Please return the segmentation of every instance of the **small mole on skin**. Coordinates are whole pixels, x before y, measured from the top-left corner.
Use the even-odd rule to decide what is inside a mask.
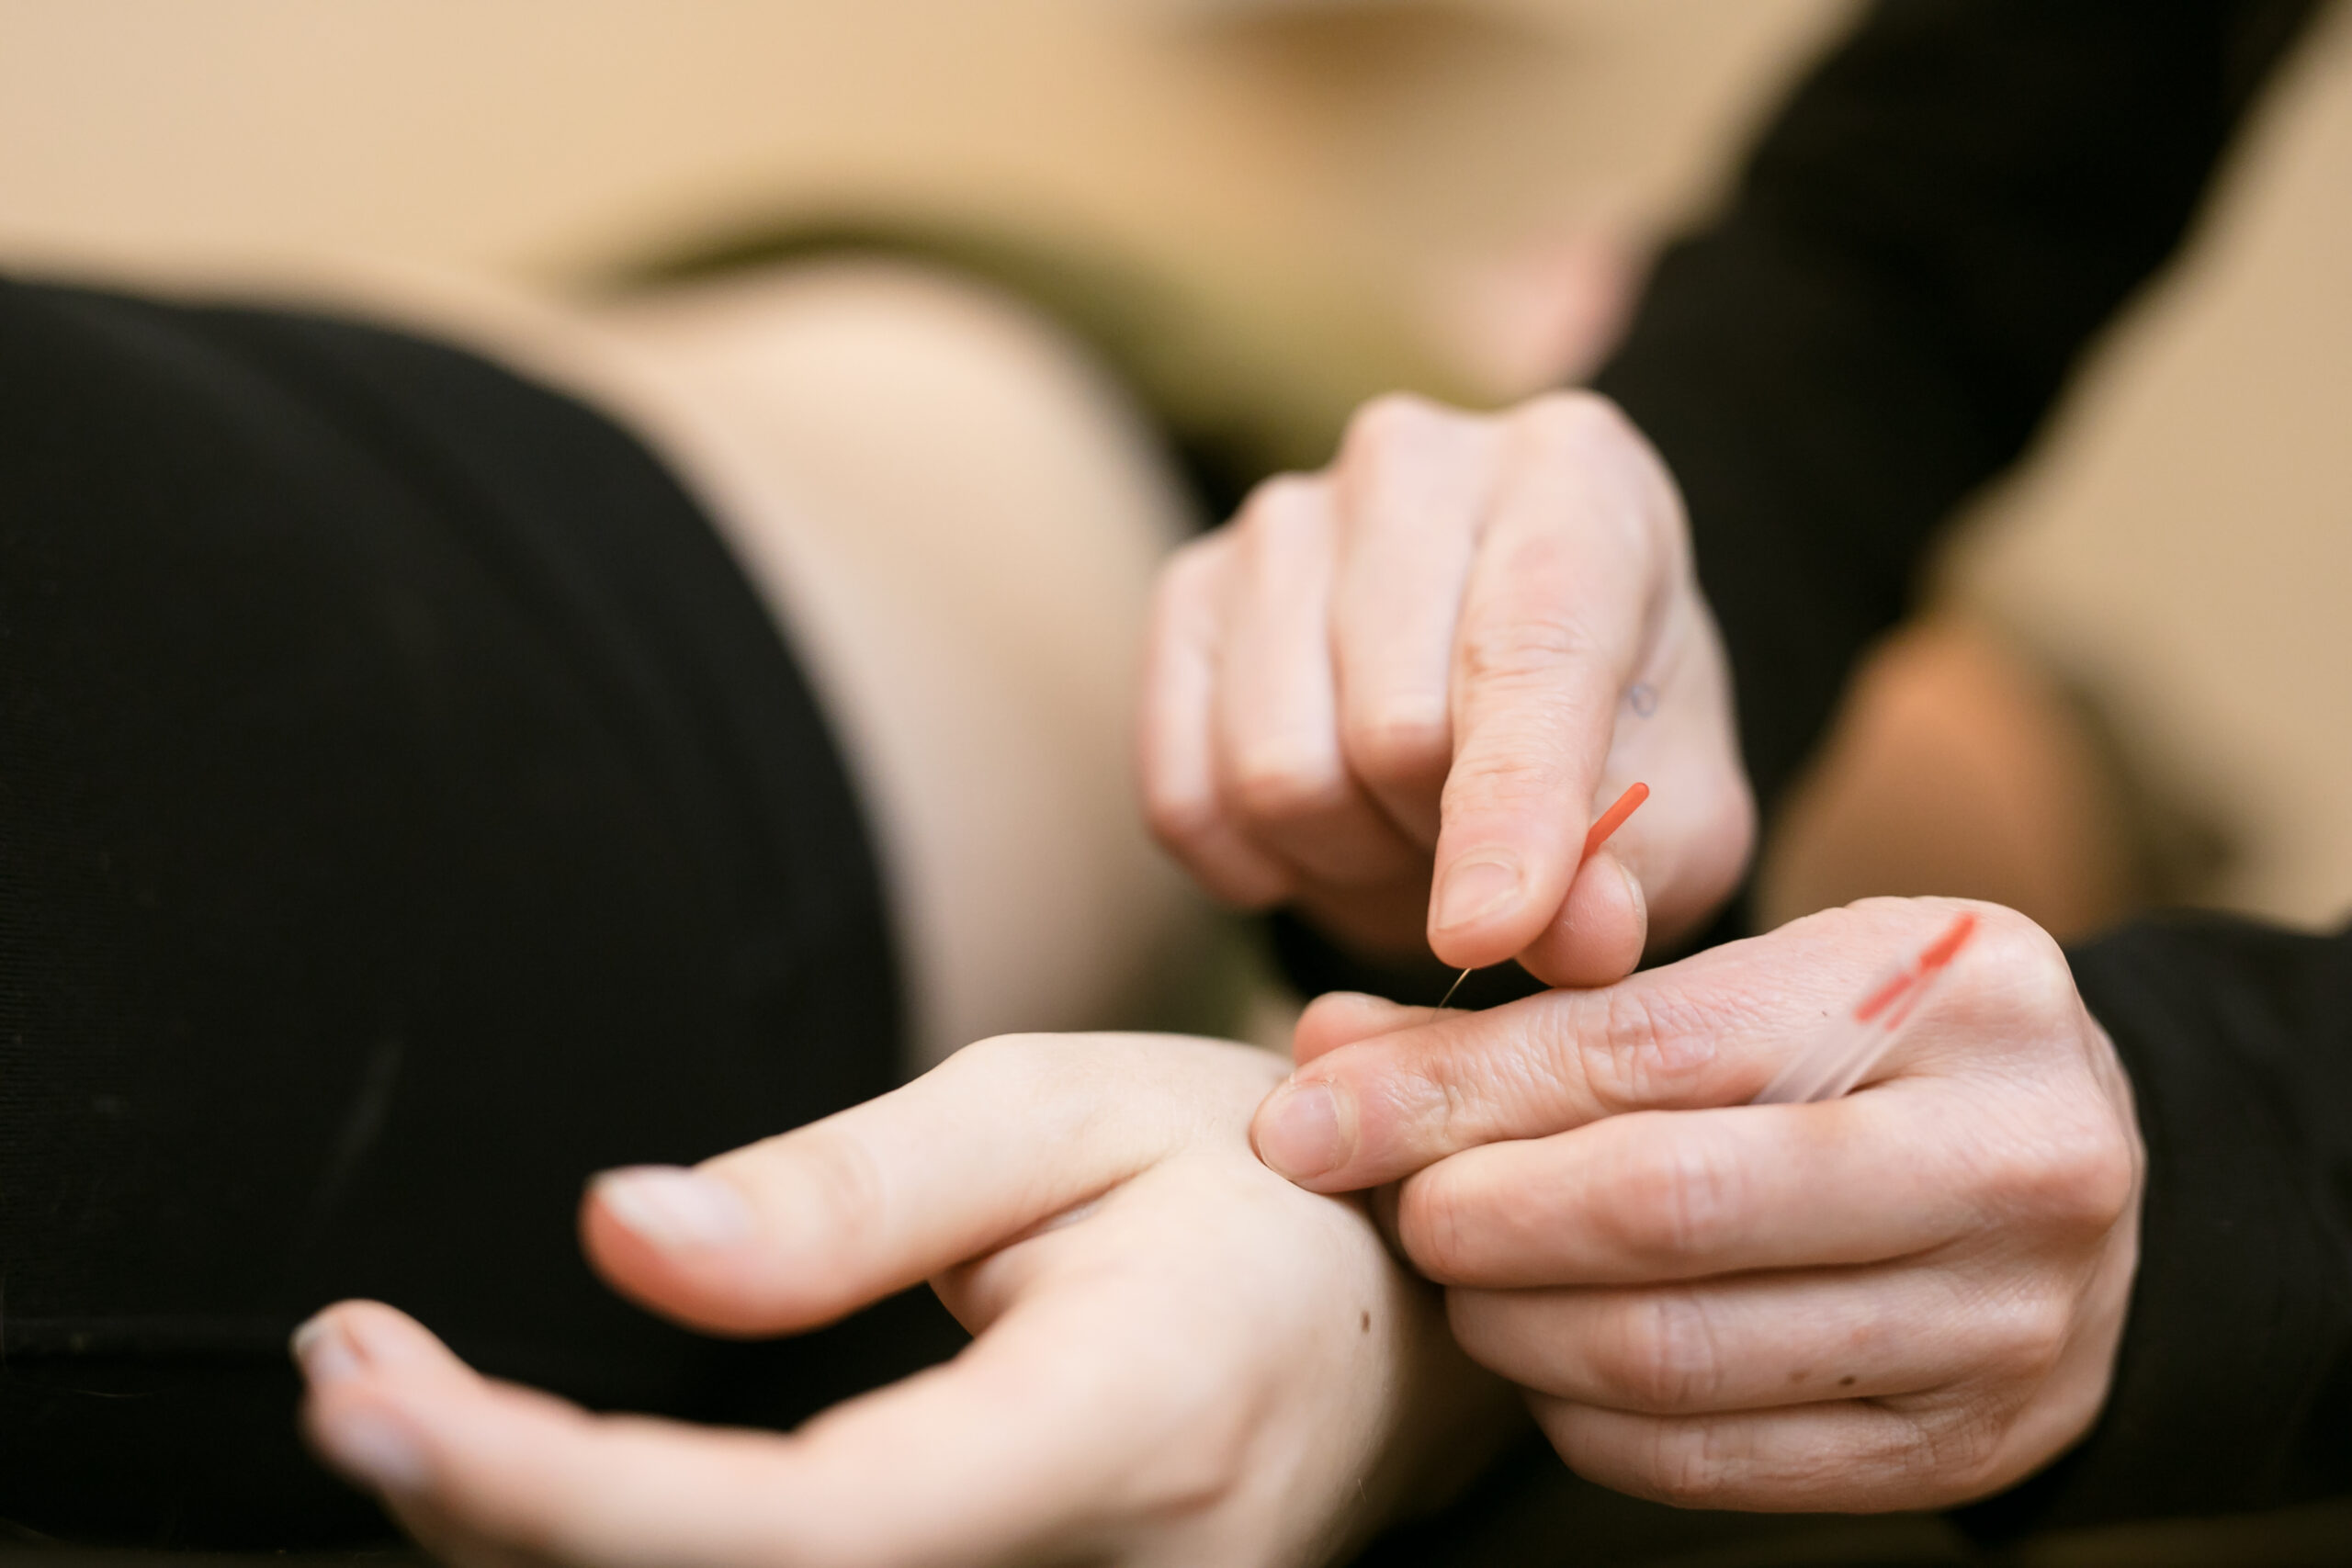
[[[1839,1380],[1839,1387],[1853,1386],[1857,1380],[1855,1376],[1850,1374],[1843,1377]]]
[[[1792,1384],[1802,1383],[1809,1375],[1809,1369],[1800,1369],[1790,1371],[1789,1380]]]
[[[1368,1311],[1361,1313],[1360,1321],[1360,1332],[1369,1335],[1372,1325],[1372,1315]]]

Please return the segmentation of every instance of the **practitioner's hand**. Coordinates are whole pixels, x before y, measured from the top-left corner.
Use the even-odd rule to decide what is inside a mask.
[[[2125,1074],[2051,940],[2020,915],[1978,904],[1979,934],[1862,1090],[1826,1104],[1749,1106],[1745,1103],[1882,969],[1949,924],[1957,901],[1883,899],[1830,911],[1593,992],[1555,992],[1485,1012],[1436,1014],[1354,997],[1325,998],[1299,1024],[1301,1068],[1259,1113],[1252,1132],[1268,1162],[1325,1192],[1402,1180],[1394,1224],[1412,1260],[1448,1292],[1455,1334],[1475,1359],[1527,1388],[1535,1416],[1577,1472],[1625,1491],[1686,1505],[1761,1509],[1872,1510],[1951,1506],[2013,1484],[2077,1440],[2104,1403],[2136,1258],[2143,1153]]]
[[[1550,984],[1600,984],[1630,971],[1647,942],[1665,947],[1701,926],[1736,886],[1751,848],[1754,812],[1734,732],[1724,654],[1696,583],[1677,488],[1645,441],[1605,399],[1555,393],[1495,416],[1463,413],[1404,396],[1379,400],[1359,413],[1332,468],[1261,485],[1232,524],[1186,547],[1164,569],[1157,596],[1138,748],[1148,815],[1160,840],[1215,894],[1247,908],[1292,903],[1339,940],[1375,957],[1430,951],[1452,966],[1485,965],[1517,956]],[[1648,782],[1656,795],[1605,852],[1578,871],[1586,827],[1629,783]]]
[[[860,1565],[1033,1562],[1307,1564],[1338,1551],[1517,1417],[1507,1388],[1464,1361],[1446,1334],[1435,1292],[1396,1265],[1358,1203],[1304,1193],[1263,1169],[1244,1141],[1249,1113],[1283,1068],[1260,1051],[1187,1039],[1029,1037],[984,1042],[883,1100],[684,1171],[617,1172],[592,1189],[582,1222],[591,1258],[624,1293],[691,1326],[746,1337],[807,1329],[927,1277],[978,1339],[953,1362],[834,1409],[789,1436],[589,1415],[550,1396],[477,1376],[412,1320],[374,1303],[334,1307],[297,1340],[311,1388],[305,1426],[327,1459],[379,1494],[424,1544],[459,1563]]]

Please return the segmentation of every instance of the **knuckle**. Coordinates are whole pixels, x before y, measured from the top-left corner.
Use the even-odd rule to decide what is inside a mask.
[[[1147,769],[1141,782],[1141,807],[1147,829],[1165,849],[1196,869],[1207,862],[1231,828],[1226,807],[1214,791],[1190,780],[1170,779]]]
[[[1619,985],[1600,994],[1601,1015],[1598,1046],[1588,1044],[1584,1052],[1586,1077],[1596,1095],[1613,1111],[1681,1102],[1690,1098],[1713,1055],[1702,1043],[1711,1037],[1705,1020],[1682,1017],[1675,994],[1646,986]]]
[[[1451,728],[1442,697],[1433,703],[1395,704],[1376,711],[1346,715],[1341,742],[1349,761],[1359,773],[1373,780],[1401,782],[1442,775],[1451,750]]]
[[[1532,747],[1513,752],[1498,752],[1489,743],[1468,746],[1453,759],[1442,790],[1442,802],[1448,820],[1496,812],[1515,817],[1524,810],[1552,810],[1561,792],[1559,768],[1532,753],[1544,749]]]
[[[1545,395],[1524,405],[1520,414],[1521,440],[1540,461],[1572,468],[1584,474],[1606,478],[1634,502],[1645,522],[1653,522],[1672,510],[1656,505],[1662,492],[1671,495],[1670,482],[1637,426],[1611,398],[1587,390],[1565,390]]]
[[[1583,453],[1603,446],[1624,442],[1635,434],[1634,427],[1611,399],[1589,390],[1569,389],[1545,393],[1523,404],[1519,417],[1533,439],[1564,452]]]
[[[1999,1161],[1987,1184],[1991,1208],[2007,1224],[2024,1223],[2041,1232],[2069,1238],[2098,1236],[2109,1231],[2126,1213],[2137,1178],[2136,1162],[2125,1139],[2113,1126],[2087,1122],[2045,1130],[2030,1146],[2016,1146]]]
[[[1723,1156],[1712,1144],[1679,1138],[1630,1140],[1619,1153],[1612,1185],[1618,1201],[1602,1211],[1613,1241],[1632,1260],[1650,1268],[1676,1268],[1713,1252],[1730,1238],[1740,1211],[1740,1167]]]
[[[2103,1235],[2122,1218],[2137,1179],[2136,1160],[2119,1131],[2109,1126],[2086,1129],[2080,1135],[2059,1141],[2040,1193],[2047,1213],[2068,1231],[2079,1234]]]
[[[1234,525],[1245,540],[1261,546],[1269,534],[1293,525],[1318,507],[1326,481],[1318,476],[1295,473],[1278,473],[1260,482],[1246,499]]]
[[[2007,1423],[1998,1405],[1981,1398],[1962,1398],[1913,1416],[1911,1440],[1898,1445],[1893,1458],[1897,1468],[1921,1487],[1945,1493],[1964,1489],[1991,1468],[2000,1456]]]
[[[2074,1329],[2074,1304],[2058,1292],[2042,1292],[2015,1303],[2001,1314],[1994,1342],[1984,1359],[1984,1370],[2003,1382],[2039,1384],[2053,1371],[2064,1356]]]
[[[1160,567],[1152,585],[1148,614],[1149,637],[1157,649],[1203,636],[1203,627],[1215,614],[1222,570],[1229,545],[1227,537],[1221,533],[1189,542],[1171,555]]]
[[[1206,594],[1212,588],[1231,548],[1231,534],[1222,527],[1181,545],[1169,555],[1159,570],[1155,587],[1163,603]]]
[[[1323,817],[1340,809],[1347,801],[1348,783],[1334,761],[1292,746],[1244,751],[1234,759],[1228,786],[1233,804],[1246,819],[1277,825],[1294,824]]]
[[[1431,400],[1409,392],[1393,391],[1370,399],[1351,416],[1342,442],[1343,459],[1418,444],[1442,432],[1449,421],[1460,417]]]
[[[1581,660],[1601,658],[1607,652],[1586,626],[1570,615],[1557,613],[1530,614],[1464,626],[1459,637],[1457,660],[1462,678],[1472,686],[1509,688],[1554,678],[1561,669]]]
[[[1470,1204],[1457,1176],[1423,1174],[1408,1179],[1399,1190],[1397,1216],[1398,1239],[1416,1267],[1435,1284],[1466,1284],[1472,1280],[1477,1260],[1471,1240]]]
[[[2030,918],[2000,906],[1980,905],[1974,908],[1984,932],[1987,959],[1979,973],[2002,976],[2001,998],[2025,1028],[2047,1028],[2053,1022],[2071,1020],[2079,1004],[2070,965],[2055,939]]]
[[[1658,1412],[1706,1407],[1714,1403],[1724,1384],[1724,1368],[1714,1324],[1703,1303],[1689,1292],[1668,1290],[1647,1292],[1624,1317],[1624,1339],[1604,1372],[1613,1385],[1613,1391],[1636,1409]]]
[[[1713,1422],[1662,1422],[1650,1439],[1645,1469],[1656,1499],[1690,1509],[1709,1506],[1726,1491],[1732,1469],[1720,1443]]]
[[[1634,422],[1611,399],[1592,391],[1555,392],[1530,401],[1519,412],[1517,434],[1521,446],[1538,465],[1581,476],[1596,498],[1611,497],[1614,503],[1601,506],[1600,515],[1623,525],[1627,540],[1670,547],[1682,537],[1682,516],[1678,491],[1665,467]],[[1680,565],[1681,551],[1672,547],[1666,558]]]
[[[1143,807],[1147,827],[1159,842],[1180,856],[1204,839],[1216,824],[1217,815],[1214,799],[1195,790],[1177,785],[1147,771],[1142,783]]]

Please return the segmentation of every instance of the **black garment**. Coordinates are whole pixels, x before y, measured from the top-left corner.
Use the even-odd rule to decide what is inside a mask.
[[[1801,87],[1758,146],[1729,208],[1712,227],[1666,254],[1626,343],[1598,380],[1660,448],[1688,500],[1700,573],[1731,650],[1746,759],[1768,812],[1816,742],[1859,653],[1907,609],[1920,558],[1959,503],[2023,451],[2088,344],[2177,245],[2257,89],[2315,10],[2307,0],[1884,0]],[[2127,927],[2075,955],[2078,985],[2128,1064],[2151,1154],[2143,1258],[2115,1389],[2098,1431],[2043,1477],[1965,1516],[1986,1532],[2143,1516],[2220,1512],[2352,1492],[2352,931],[2324,940],[2224,921],[2170,920]],[[1307,986],[1430,987],[1443,976],[1366,970],[1292,922],[1282,935],[1295,976]],[[1522,1561],[1543,1561],[1529,1537],[1506,1548]]]
[[[868,835],[820,711],[765,615],[695,503],[630,437],[586,409],[450,349],[334,320],[186,307],[0,282],[0,1520],[129,1540],[288,1545],[382,1531],[380,1517],[298,1453],[287,1331],[332,1298],[372,1294],[407,1307],[484,1367],[597,1403],[731,1418],[788,1416],[904,1368],[940,1337],[907,1325],[904,1359],[859,1329],[775,1351],[709,1345],[621,1304],[593,1280],[571,1239],[581,1179],[621,1162],[692,1160],[865,1099],[891,1083],[899,1033],[897,979]]]

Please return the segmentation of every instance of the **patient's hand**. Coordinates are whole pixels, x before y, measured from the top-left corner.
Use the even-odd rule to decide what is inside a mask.
[[[1871,1510],[1951,1506],[2010,1485],[2075,1442],[2104,1404],[2136,1265],[2142,1149],[2121,1063],[2076,994],[2064,954],[2037,927],[2010,911],[1975,904],[1980,934],[1861,1091],[1822,1104],[1750,1106],[1747,1101],[1891,961],[1915,952],[1952,919],[1956,901],[1877,899],[1826,912],[1595,991],[1554,993],[1476,1014],[1442,1014],[1341,995],[1322,999],[1299,1024],[1300,1071],[1261,1113],[1254,1132],[1269,1162],[1325,1192],[1397,1181],[1397,1233],[1413,1261],[1450,1290],[1451,1322],[1472,1356],[1530,1390],[1532,1409],[1570,1466],[1604,1484],[1686,1505],[1764,1509]]]
[[[1163,571],[1156,606],[1140,738],[1142,785],[1155,833],[1213,893],[1247,907],[1293,903],[1336,938],[1372,955],[1408,956],[1427,946],[1450,965],[1487,965],[1516,956],[1551,984],[1601,984],[1632,969],[1646,941],[1667,947],[1701,926],[1737,885],[1753,840],[1753,807],[1736,747],[1724,653],[1694,577],[1679,495],[1654,451],[1610,403],[1590,394],[1556,394],[1497,415],[1473,415],[1396,396],[1360,412],[1332,468],[1261,485],[1234,523],[1181,551]],[[1578,867],[1587,826],[1630,782],[1650,783],[1655,798],[1590,865]]]
[[[592,1189],[582,1218],[591,1258],[623,1292],[683,1323],[734,1336],[804,1330],[927,1277],[977,1338],[955,1361],[835,1408],[789,1436],[589,1415],[549,1395],[480,1378],[409,1318],[374,1303],[335,1306],[297,1337],[311,1386],[306,1428],[331,1462],[379,1493],[425,1545],[464,1562],[783,1564],[974,1564],[1071,1559],[1120,1563],[1307,1564],[1350,1544],[1512,1418],[1507,1392],[1459,1358],[1429,1289],[1402,1273],[1355,1202],[1305,1193],[1263,1169],[1245,1144],[1246,1121],[1283,1065],[1245,1047],[1170,1038],[1023,1036],[981,1043],[893,1095],[685,1171],[617,1172]]]

